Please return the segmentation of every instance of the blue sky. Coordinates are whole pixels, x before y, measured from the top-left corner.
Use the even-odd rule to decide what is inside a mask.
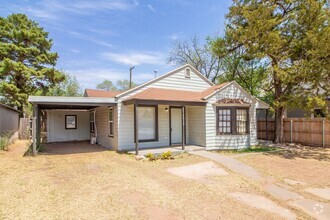
[[[1,0],[0,16],[6,16],[12,13],[24,13],[44,27],[49,33],[54,42],[53,51],[58,52],[59,56],[57,67],[77,77],[78,80],[83,88],[95,88],[96,84],[101,82],[105,79],[115,82],[119,79],[129,79],[129,65],[135,65],[133,80],[138,83],[152,79],[154,75],[154,69],[158,70],[159,76],[176,67],[166,64],[166,59],[174,40],[187,40],[196,35],[202,40],[209,36],[216,36],[222,34],[225,20],[225,16],[231,3],[231,0],[155,0],[151,1],[137,0],[28,0]]]

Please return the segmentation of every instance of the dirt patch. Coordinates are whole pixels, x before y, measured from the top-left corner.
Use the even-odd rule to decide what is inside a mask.
[[[173,174],[184,178],[192,179],[204,182],[209,182],[210,180],[209,178],[213,176],[221,176],[228,175],[228,174],[224,169],[217,166],[214,162],[210,161],[206,162],[185,166],[181,167],[169,168],[168,171]]]
[[[272,201],[262,196],[250,194],[235,192],[237,193],[232,193],[230,194],[232,197],[245,204],[253,207],[271,212],[283,217],[287,219],[296,219],[296,215],[289,210],[285,208],[281,207],[277,205]]]
[[[243,157],[238,159],[245,163],[246,163],[257,169],[263,173],[274,177],[284,182],[288,182],[283,179],[289,179],[297,181],[306,183],[308,185],[323,187],[325,186],[329,186],[330,180],[330,162],[324,159],[315,159],[318,158],[327,158],[322,154],[327,154],[328,151],[324,149],[317,154],[314,150],[307,150],[313,152],[312,156],[306,156],[312,153],[304,152],[304,149],[292,149],[291,151],[297,153],[291,153],[288,157],[282,155],[286,153],[279,154],[278,152],[274,153],[267,153]],[[300,187],[304,185],[298,184],[297,183],[295,187]],[[296,155],[301,155],[300,158]],[[295,155],[297,156],[289,156],[291,155]]]
[[[51,154],[40,154],[36,157],[23,157],[26,147],[25,143],[11,146],[9,151],[0,156],[0,188],[3,189],[0,194],[0,219],[140,219],[151,218],[178,219],[243,219],[247,218],[260,219],[278,219],[278,214],[248,206],[229,196],[229,192],[241,192],[268,196],[252,183],[231,172],[224,176],[206,176],[205,178],[214,180],[214,184],[209,184],[191,179],[179,177],[168,172],[168,168],[179,167],[184,167],[201,163],[209,162],[209,160],[199,157],[185,154],[178,156],[175,160],[148,162],[137,161],[131,156],[106,150],[99,150],[100,146],[83,146],[81,150],[77,144],[71,150],[59,151],[68,145],[61,146]],[[93,147],[97,148],[93,152]]]

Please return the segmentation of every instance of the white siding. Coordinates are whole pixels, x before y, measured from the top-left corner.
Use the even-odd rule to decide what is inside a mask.
[[[251,145],[257,144],[256,115],[256,107],[257,103],[256,99],[251,99],[249,95],[245,91],[233,84],[223,90],[216,95],[209,99],[206,109],[206,150],[217,149],[234,149],[245,148]],[[225,98],[229,98],[242,99],[246,102],[250,103],[251,105],[249,113],[250,121],[250,135],[216,135],[216,107],[211,103],[215,103],[218,100],[224,99]]]
[[[205,112],[206,108],[203,106],[191,106],[187,107],[187,144],[194,145],[205,146],[206,142],[205,123]]]
[[[127,105],[119,104],[118,107],[118,150],[127,150],[134,149],[135,145],[134,140],[134,110],[133,105]],[[169,108],[169,106],[163,105],[158,105],[158,126],[159,142],[149,142],[139,143],[139,148],[162,147],[169,145],[169,111],[165,111],[165,108]]]
[[[47,138],[48,142],[54,142],[73,141],[90,140],[89,129],[89,111],[64,111],[48,110],[47,113]],[[77,115],[77,129],[65,129],[65,115]]]
[[[123,97],[118,100],[118,149],[121,150],[133,149],[135,147],[134,138],[134,112],[133,105],[124,105],[120,102],[134,95],[143,91],[148,88],[162,88],[182,90],[199,92],[204,90],[210,87],[209,83],[208,83],[198,75],[191,69],[191,77],[186,79],[185,75],[185,68],[170,75],[131,93]],[[165,105],[159,105],[158,108],[158,116],[159,142],[149,142],[139,143],[139,148],[160,147],[169,146],[169,112],[164,110],[170,107]],[[189,141],[191,135],[188,130],[191,122],[187,120],[187,133],[186,131],[187,138],[187,142]],[[194,142],[202,144],[205,143],[205,139],[198,141],[195,138]],[[187,119],[189,118],[189,114],[187,111]],[[204,135],[198,135],[202,137]]]
[[[107,107],[99,107],[95,109],[92,109],[96,111],[96,120],[97,136],[98,144],[102,145],[102,146],[116,150],[118,149],[118,143],[117,145],[118,140],[117,119],[117,107],[114,107],[114,136],[112,137],[109,136],[109,122],[108,124],[109,118],[109,108]],[[95,132],[90,134],[92,135],[90,136],[95,136]]]

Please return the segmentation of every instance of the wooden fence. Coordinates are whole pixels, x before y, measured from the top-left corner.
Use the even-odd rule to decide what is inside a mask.
[[[319,118],[310,119],[300,118],[289,118],[284,120],[284,141],[290,143],[300,143],[306,145],[313,146],[317,146],[330,147],[330,120],[327,120]],[[266,120],[258,120],[257,125],[257,133],[258,139],[269,140],[274,140],[275,132],[275,121],[270,119],[267,123]]]
[[[30,122],[31,124],[30,118],[20,118],[19,127],[19,139],[24,139],[22,140],[30,139],[31,137],[31,126]]]

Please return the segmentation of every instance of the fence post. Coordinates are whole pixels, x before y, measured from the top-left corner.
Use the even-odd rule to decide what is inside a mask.
[[[291,118],[290,123],[290,143],[294,142],[293,141],[293,136],[292,138],[293,134],[293,121]]]
[[[325,147],[325,118],[323,118],[322,121],[322,146]]]

